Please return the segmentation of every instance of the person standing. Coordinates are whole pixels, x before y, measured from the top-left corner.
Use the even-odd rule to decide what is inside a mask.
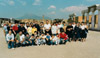
[[[45,34],[49,33],[51,36],[51,25],[47,19],[45,26],[44,24]]]
[[[73,37],[73,27],[71,23],[70,22],[66,29],[66,34],[67,34],[69,38],[69,42],[71,42]]]
[[[80,27],[81,29],[81,40],[83,43],[86,35],[85,30],[84,22],[82,22]]]
[[[19,31],[18,28],[18,23],[14,23],[16,24],[12,27],[12,29],[14,33],[15,36]]]
[[[74,30],[75,34],[75,41],[79,41],[80,37],[80,31],[81,33],[80,24],[78,22],[77,25],[76,25]]]
[[[55,23],[54,22],[51,28],[52,34],[55,35],[58,33],[58,29]]]
[[[84,23],[85,29],[85,36],[84,41],[86,41],[88,31],[88,27],[86,23]]]
[[[32,35],[32,26],[30,25],[27,30],[27,32],[30,34],[28,35]]]

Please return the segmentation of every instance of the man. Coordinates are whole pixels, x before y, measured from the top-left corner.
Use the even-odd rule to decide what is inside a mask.
[[[8,32],[7,28],[7,24],[4,24],[4,28],[3,26],[4,31],[4,35],[6,35]]]
[[[20,26],[18,28],[19,30],[17,31],[22,31],[23,34],[26,34],[27,32],[23,24],[25,23],[20,23]]]
[[[32,42],[30,38],[32,37],[27,33],[25,37],[25,43],[27,46],[31,44],[32,44]]]
[[[59,34],[60,40],[60,44],[66,44],[66,43],[68,40],[68,35],[63,31]]]
[[[37,28],[38,34],[40,31],[40,27],[37,21],[36,21],[34,26]]]
[[[50,25],[48,20],[47,19],[45,26],[44,24],[45,34],[49,33],[51,36],[51,23]]]
[[[25,38],[25,35],[21,33],[23,32],[21,30],[16,36],[15,38],[16,42],[16,44],[19,48],[20,45],[24,46],[25,44],[25,40],[24,42]]]
[[[14,23],[16,24],[12,27],[12,29],[14,33],[15,36],[18,32],[18,23]]]
[[[14,49],[14,35],[13,35],[11,30],[10,29],[7,35],[6,34],[6,38],[8,45],[8,49],[12,49],[10,48]]]
[[[71,23],[69,23],[66,29],[66,34],[67,34],[69,38],[69,42],[71,42],[73,38],[73,27]]]
[[[10,29],[14,35],[12,28],[12,24],[10,22],[7,28],[8,32]]]

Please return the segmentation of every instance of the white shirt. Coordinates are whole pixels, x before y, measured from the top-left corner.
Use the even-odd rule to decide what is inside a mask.
[[[83,30],[86,28],[84,27],[86,26],[82,25],[79,27]]]
[[[59,28],[62,28],[63,27],[61,23],[60,25],[56,26]]]
[[[45,39],[46,38],[45,34],[44,36],[41,36],[39,37]]]
[[[73,30],[74,29],[76,25],[75,24],[71,25],[73,26]]]
[[[14,40],[14,35],[13,34],[9,35],[11,34],[7,34],[6,37],[7,41],[12,40]]]
[[[23,33],[20,37],[20,41],[24,41],[22,40],[26,37],[25,36]]]
[[[48,29],[52,26],[50,24],[46,24],[44,25],[45,29]]]
[[[56,36],[51,40],[56,41],[58,40],[58,37]]]
[[[52,34],[56,34],[57,32],[57,28],[58,30],[57,26],[55,26],[53,25],[51,29],[52,33]]]

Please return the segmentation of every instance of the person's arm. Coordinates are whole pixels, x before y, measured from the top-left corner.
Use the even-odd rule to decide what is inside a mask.
[[[12,33],[12,41],[14,41],[14,35]]]
[[[9,41],[9,38],[7,37],[9,37],[7,33],[6,38],[6,40]]]

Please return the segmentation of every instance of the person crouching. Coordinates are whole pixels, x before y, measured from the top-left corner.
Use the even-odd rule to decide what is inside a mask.
[[[66,44],[67,40],[68,42],[68,37],[66,33],[63,31],[59,34],[60,40],[60,44]]]

